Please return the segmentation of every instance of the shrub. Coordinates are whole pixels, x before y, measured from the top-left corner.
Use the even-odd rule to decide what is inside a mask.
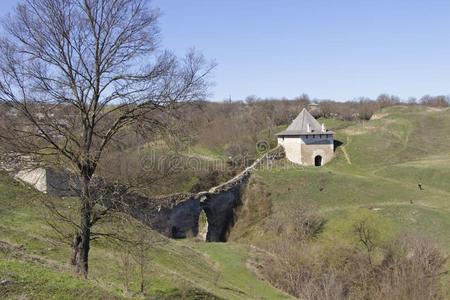
[[[443,276],[448,273],[445,269],[446,259],[432,242],[424,238],[414,235],[403,235],[381,244],[374,239],[371,229],[366,223],[362,222],[355,225],[355,233],[363,247],[355,245],[349,248],[339,248],[325,249],[321,246],[304,240],[299,240],[294,236],[282,235],[270,249],[270,254],[266,256],[262,263],[262,275],[275,286],[300,299],[360,299],[389,300],[406,299],[411,300],[434,299],[444,299],[445,293],[443,282]],[[331,250],[337,260],[328,259]]]

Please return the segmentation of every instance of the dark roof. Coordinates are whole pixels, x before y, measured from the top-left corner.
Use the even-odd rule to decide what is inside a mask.
[[[327,131],[322,131],[322,125],[304,108],[300,113],[293,121],[286,130],[281,132],[276,135],[281,136],[304,135],[323,134],[334,134],[334,132],[326,130]],[[309,125],[309,131],[308,128],[308,123]]]

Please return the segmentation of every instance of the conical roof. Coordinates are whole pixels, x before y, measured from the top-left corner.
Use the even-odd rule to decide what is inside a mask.
[[[323,131],[322,129],[322,125],[304,108],[300,113],[293,121],[286,130],[277,134],[278,135],[289,135],[312,134],[320,134],[324,133],[328,134],[332,134],[332,132],[327,130]]]

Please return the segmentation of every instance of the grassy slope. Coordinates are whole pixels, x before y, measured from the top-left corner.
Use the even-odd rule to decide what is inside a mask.
[[[376,218],[385,237],[404,230],[423,233],[438,241],[444,251],[450,254],[450,186],[447,182],[450,175],[450,111],[432,112],[422,108],[393,107],[382,112],[382,118],[362,123],[339,122],[327,119],[328,127],[337,129],[337,139],[344,143],[337,149],[335,161],[321,168],[298,168],[278,166],[270,170],[260,170],[252,180],[262,184],[270,194],[272,212],[276,214],[295,205],[300,201],[313,202],[329,221],[320,242],[337,242],[346,237],[353,221],[367,217]],[[66,246],[53,245],[55,240],[42,218],[45,211],[35,200],[42,196],[11,181],[4,176],[0,176],[0,239],[16,245],[24,245],[27,253],[46,258],[47,264],[20,261],[0,256],[0,278],[10,278],[19,284],[9,292],[12,298],[26,294],[38,298],[69,294],[69,299],[80,296],[80,286],[87,287],[96,298],[123,297],[119,264],[120,249],[112,250],[100,242],[95,243],[92,251],[91,270],[91,280],[87,282],[71,277],[66,264],[70,249]],[[151,266],[147,270],[147,295],[174,298],[179,297],[198,298],[207,291],[218,297],[229,299],[275,299],[286,297],[259,280],[246,268],[246,262],[251,252],[250,248],[239,243],[209,244],[187,240],[183,241],[171,241],[167,246],[153,249]],[[253,241],[270,239],[260,225],[262,220],[255,219],[250,224],[240,219],[236,228],[237,235]],[[55,281],[55,272],[63,270],[64,274],[59,281]],[[135,277],[131,286],[132,290],[138,290]],[[418,191],[417,182],[423,183],[424,191]],[[36,275],[43,274],[43,281],[37,281]],[[344,148],[351,163],[344,156]]]
[[[66,274],[61,273],[44,266],[18,260],[1,258],[0,261],[0,278],[9,281],[0,287],[0,299],[7,299],[11,298],[18,299],[81,299],[121,299],[119,294],[97,287],[92,284]]]
[[[23,245],[26,255],[38,258],[37,260],[26,260],[4,255],[0,250],[0,280],[6,279],[11,282],[0,286],[0,298],[67,299],[100,299],[141,297],[132,293],[125,295],[122,291],[122,278],[120,265],[121,249],[107,244],[103,241],[95,241],[91,251],[90,280],[86,281],[73,277],[67,263],[70,253],[69,245],[60,244],[53,231],[45,222],[46,209],[42,207],[40,200],[48,200],[46,197],[9,179],[4,174],[0,174],[0,240],[15,245]],[[147,297],[166,299],[211,299],[215,297],[227,299],[280,299],[288,297],[257,278],[245,265],[250,254],[247,247],[236,243],[218,244],[207,244],[190,240],[184,241],[170,241],[163,246],[156,247],[148,253],[152,260],[146,270],[146,293]],[[137,271],[132,274],[131,291],[138,291]],[[60,203],[69,211],[73,210],[74,202],[64,198]]]
[[[440,111],[430,111],[425,108],[398,106],[381,111],[380,117],[367,122],[355,123],[328,121],[330,128],[338,128],[336,138],[344,144],[336,150],[336,160],[323,167],[285,167],[281,163],[273,168],[260,170],[253,179],[257,184],[262,184],[265,190],[270,192],[271,210],[276,215],[297,205],[301,202],[311,202],[318,206],[318,210],[329,220],[321,242],[336,242],[343,239],[351,231],[352,225],[356,220],[367,217],[376,218],[381,226],[380,231],[387,237],[399,232],[417,232],[430,237],[438,242],[444,252],[450,254],[450,134],[450,110]],[[251,221],[241,220],[237,223],[235,236],[255,242],[270,239],[263,225],[263,218],[255,222],[255,216],[248,216]],[[423,184],[424,190],[420,191],[417,186],[419,182]],[[343,154],[346,150],[351,164]]]

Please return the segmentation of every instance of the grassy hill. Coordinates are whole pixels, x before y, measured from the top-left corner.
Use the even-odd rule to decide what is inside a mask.
[[[90,267],[90,279],[87,281],[74,277],[68,263],[70,255],[70,245],[63,244],[46,222],[47,209],[42,206],[42,201],[52,200],[12,180],[4,174],[0,174],[0,245],[10,245],[0,249],[0,283],[0,298],[13,299],[115,299],[129,298],[174,299],[285,299],[289,297],[260,280],[247,266],[247,262],[252,252],[249,246],[236,243],[206,243],[193,240],[174,241],[167,240],[162,244],[157,245],[148,251],[149,262],[145,271],[146,290],[145,297],[138,294],[138,277],[137,266],[132,267],[131,272],[130,293],[123,293],[123,270],[121,259],[124,255],[123,246],[109,243],[103,239],[94,241],[91,252]],[[52,199],[59,202],[60,206],[70,212],[76,207],[72,199]],[[120,226],[112,221],[101,226]]]
[[[397,106],[382,110],[369,121],[361,122],[338,122],[334,120],[323,120],[337,132],[336,137],[343,144],[336,149],[336,158],[329,164],[320,168],[312,167],[297,167],[281,162],[273,166],[258,171],[252,179],[252,184],[261,187],[267,194],[268,201],[259,199],[247,204],[232,236],[234,240],[245,240],[256,244],[270,241],[273,234],[267,228],[266,221],[270,218],[283,218],[285,212],[307,203],[316,208],[318,213],[326,218],[327,222],[324,231],[315,243],[335,245],[347,240],[355,223],[364,218],[375,220],[383,238],[388,238],[397,234],[412,233],[428,237],[435,241],[446,255],[450,254],[450,137],[450,110],[438,110],[421,107]],[[450,286],[450,276],[446,276],[446,285]],[[418,188],[419,182],[424,190]]]
[[[276,238],[275,233],[268,230],[266,222],[269,218],[283,220],[286,211],[307,203],[327,220],[324,230],[313,246],[326,245],[333,250],[339,244],[354,243],[350,236],[353,224],[359,220],[368,218],[374,221],[384,240],[400,233],[411,232],[424,235],[437,242],[443,253],[450,254],[450,140],[450,110],[433,110],[422,107],[398,106],[385,109],[366,122],[346,122],[334,120],[322,120],[337,132],[336,139],[343,143],[337,148],[335,160],[322,168],[293,166],[284,162],[257,171],[251,179],[250,187],[257,187],[254,197],[245,203],[240,217],[231,235],[233,241],[223,244],[205,243],[194,240],[169,241],[148,251],[151,261],[146,269],[146,297],[161,299],[283,299],[290,298],[257,277],[252,270],[251,262],[256,250],[252,245],[270,244]],[[46,212],[41,203],[47,198],[15,182],[3,174],[0,177],[0,240],[21,249],[19,255],[0,251],[0,279],[8,282],[0,285],[0,298],[72,299],[82,297],[86,299],[139,298],[137,272],[133,271],[129,293],[124,293],[121,260],[124,250],[103,240],[94,241],[92,249],[90,279],[86,281],[74,277],[67,263],[70,253],[70,246],[61,244],[45,221]],[[75,208],[73,200],[65,199],[59,202],[68,212]],[[117,226],[112,222],[102,226]],[[418,189],[418,183],[422,184],[423,190]],[[448,276],[444,279],[450,283]]]

